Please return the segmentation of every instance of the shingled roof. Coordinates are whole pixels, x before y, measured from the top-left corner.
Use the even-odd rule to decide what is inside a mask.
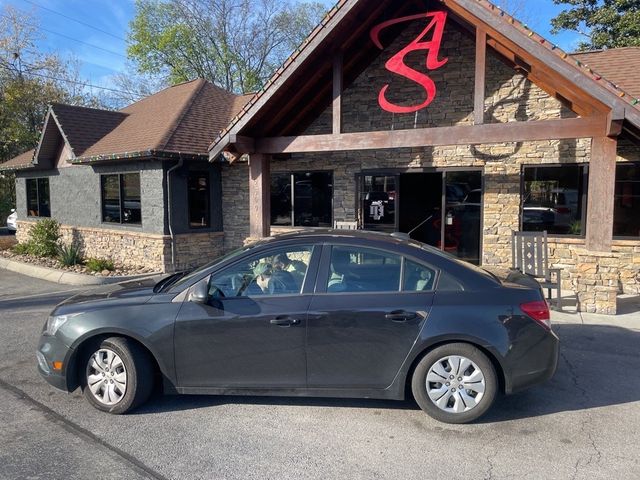
[[[4,171],[8,171],[19,170],[32,167],[33,166],[32,162],[35,151],[36,150],[32,149],[17,156],[1,164],[0,165],[0,170]]]
[[[623,47],[613,49],[589,51],[572,54],[572,57],[588,65],[594,70],[635,97],[640,99],[640,47]]]
[[[0,165],[0,170],[30,167],[32,158],[37,163],[41,158],[50,159],[57,151],[60,135],[74,156],[68,160],[74,163],[87,163],[101,160],[179,154],[206,157],[209,144],[217,135],[242,108],[251,96],[237,96],[202,79],[198,79],[167,88],[118,111],[113,111],[53,103],[47,116],[38,148],[14,158]]]

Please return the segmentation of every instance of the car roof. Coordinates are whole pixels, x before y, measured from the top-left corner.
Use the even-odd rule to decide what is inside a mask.
[[[325,241],[330,239],[334,240],[339,238],[346,239],[367,240],[388,243],[391,245],[410,245],[419,246],[412,240],[406,238],[406,234],[393,234],[382,232],[359,230],[335,229],[331,229],[313,228],[315,229],[301,230],[265,238],[260,243],[264,245],[274,242],[279,242],[285,240],[292,240],[307,239],[311,241]]]

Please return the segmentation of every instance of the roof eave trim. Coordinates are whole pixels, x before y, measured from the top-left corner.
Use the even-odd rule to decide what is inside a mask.
[[[32,163],[35,165],[39,165],[39,160],[40,152],[45,133],[48,127],[51,118],[53,118],[57,128],[61,135],[66,146],[69,150],[75,159],[75,153],[73,148],[69,142],[67,137],[53,109],[53,105],[50,105],[45,118],[44,124],[36,150],[34,156]]]
[[[205,153],[183,152],[179,151],[178,152],[153,149],[130,152],[124,152],[109,154],[102,154],[75,158],[69,162],[74,165],[83,165],[120,160],[130,160],[132,161],[152,157],[161,160],[171,160],[181,158],[188,160],[208,160],[208,155]]]

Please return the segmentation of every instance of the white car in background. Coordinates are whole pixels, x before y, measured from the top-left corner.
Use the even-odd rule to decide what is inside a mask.
[[[7,220],[6,225],[8,230],[12,232],[16,232],[17,228],[17,213],[15,209],[11,209],[11,213],[7,218]]]

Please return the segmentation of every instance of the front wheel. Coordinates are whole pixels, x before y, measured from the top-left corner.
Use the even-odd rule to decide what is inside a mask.
[[[81,366],[80,377],[82,389],[85,397],[93,406],[99,410],[115,414],[123,414],[135,408],[143,403],[148,399],[153,387],[153,364],[149,355],[140,345],[126,338],[118,337],[110,337],[88,349]]]
[[[447,423],[461,424],[474,421],[484,414],[494,402],[498,388],[496,372],[491,362],[484,353],[470,344],[454,343],[438,347],[426,354],[416,367],[412,379],[412,392],[417,403],[426,413],[437,420]]]

